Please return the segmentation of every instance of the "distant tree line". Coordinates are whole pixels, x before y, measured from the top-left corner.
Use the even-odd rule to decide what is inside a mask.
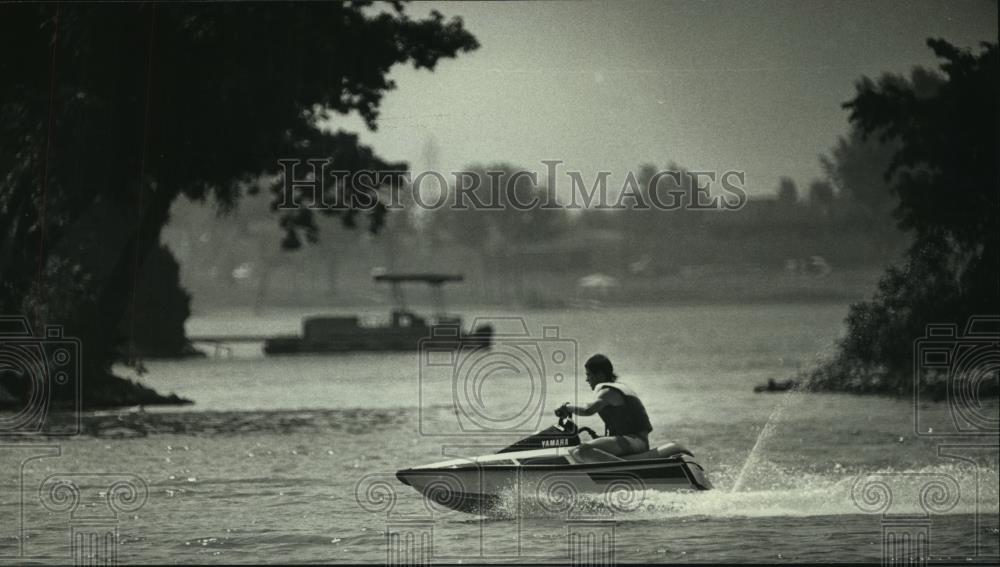
[[[204,212],[188,209],[172,228],[187,231],[186,241],[193,247],[184,257],[205,291],[226,283],[240,265],[250,265],[240,289],[257,286],[256,305],[260,309],[272,301],[295,301],[288,293],[301,293],[304,303],[349,301],[351,288],[368,284],[363,274],[345,272],[349,266],[365,262],[388,269],[418,265],[425,269],[472,271],[478,296],[471,298],[464,288],[452,291],[460,298],[518,305],[531,304],[547,273],[577,278],[598,271],[619,277],[628,285],[638,279],[677,275],[688,266],[745,266],[775,272],[817,256],[839,270],[883,266],[904,248],[907,236],[893,226],[889,206],[870,207],[870,194],[889,194],[887,182],[877,173],[889,166],[889,156],[877,141],[841,141],[823,164],[851,180],[850,185],[832,175],[812,181],[806,199],[800,199],[794,180],[780,178],[774,197],[751,195],[744,210],[722,212],[680,208],[673,210],[637,206],[650,201],[654,182],[661,200],[667,193],[686,203],[696,199],[692,173],[672,161],[661,168],[648,163],[636,168],[634,198],[626,197],[621,209],[514,207],[508,201],[545,203],[551,194],[542,174],[537,184],[523,175],[525,168],[509,163],[476,164],[466,167],[461,199],[455,186],[445,184],[443,202],[465,204],[464,209],[447,206],[429,210],[416,206],[411,192],[400,192],[403,208],[385,216],[388,229],[363,242],[360,234],[336,233],[336,238],[303,248],[292,255],[280,254],[269,209],[261,199],[244,202],[238,214],[212,222]],[[287,284],[290,279],[320,280],[328,296]],[[659,171],[679,172],[679,176],[655,177]],[[475,208],[474,202],[492,204],[487,208]],[[275,287],[279,281],[286,281],[285,289]]]

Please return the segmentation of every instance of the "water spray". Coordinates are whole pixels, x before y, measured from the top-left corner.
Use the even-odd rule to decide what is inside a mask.
[[[777,426],[779,417],[791,403],[794,394],[798,392],[799,386],[796,385],[786,392],[784,394],[775,408],[771,413],[766,423],[759,433],[756,440],[733,485],[730,492],[737,492],[741,490],[748,472],[756,466],[760,459],[759,455],[763,446],[765,440],[769,438]]]

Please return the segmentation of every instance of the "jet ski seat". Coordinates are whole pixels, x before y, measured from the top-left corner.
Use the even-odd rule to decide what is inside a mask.
[[[678,443],[669,443],[644,452],[623,456],[622,459],[630,461],[674,457],[682,454],[695,457],[686,447]]]

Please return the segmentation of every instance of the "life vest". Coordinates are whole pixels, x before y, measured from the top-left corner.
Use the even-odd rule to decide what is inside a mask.
[[[599,384],[594,388],[598,391],[607,387],[617,390],[622,396],[624,400],[624,405],[618,406],[605,405],[598,413],[601,418],[605,423],[608,435],[647,434],[653,430],[645,408],[633,390],[628,386],[619,382],[608,382]]]

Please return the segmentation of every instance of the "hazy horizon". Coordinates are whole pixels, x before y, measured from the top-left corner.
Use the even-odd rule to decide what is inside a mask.
[[[613,170],[615,179],[647,162],[664,168],[671,161],[691,170],[745,170],[750,196],[773,193],[781,176],[791,176],[801,189],[823,174],[817,156],[828,151],[848,130],[847,113],[840,105],[854,95],[854,83],[863,76],[876,77],[888,71],[907,75],[914,66],[937,68],[938,63],[925,42],[928,37],[941,37],[960,47],[977,49],[979,42],[997,39],[997,2],[984,0],[955,2],[795,2],[769,0],[752,3],[719,2],[537,3],[416,2],[409,10],[416,16],[435,8],[448,18],[459,15],[481,44],[480,50],[454,60],[442,60],[433,73],[397,66],[389,75],[398,85],[384,99],[376,133],[367,130],[358,116],[335,117],[330,126],[356,132],[385,159],[409,161],[411,168],[453,171],[474,163],[509,162],[529,169],[542,168],[541,160],[556,159],[592,180],[597,170]]]

